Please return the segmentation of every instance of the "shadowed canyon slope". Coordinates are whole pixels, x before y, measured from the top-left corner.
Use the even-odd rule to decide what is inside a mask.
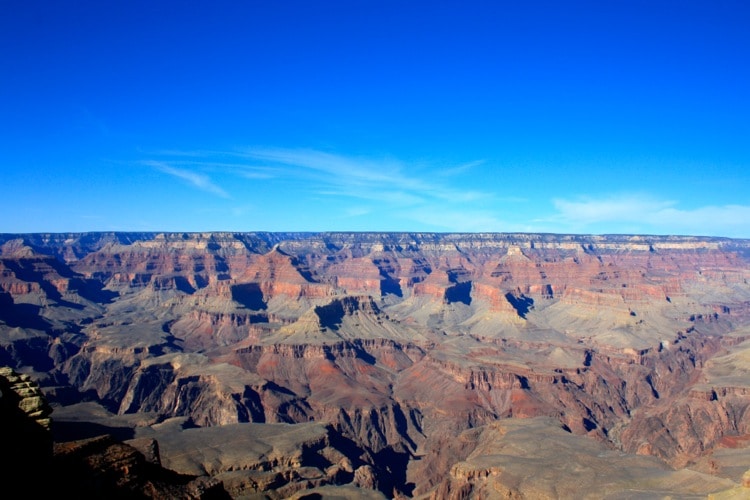
[[[741,489],[750,458],[750,241],[723,238],[504,234],[323,233],[90,233],[0,235],[0,363],[37,380],[52,408],[52,432],[59,443],[108,435],[136,447],[145,440],[159,443],[161,465],[185,477],[206,477],[234,498],[302,498],[308,495],[351,497],[490,498],[540,498],[723,497]]]

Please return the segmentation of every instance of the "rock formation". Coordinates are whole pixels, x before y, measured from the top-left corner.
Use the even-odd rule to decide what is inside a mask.
[[[20,374],[8,367],[0,367],[0,432],[0,440],[3,444],[0,467],[5,477],[13,479],[18,490],[25,491],[32,496],[38,494],[40,498],[46,493],[45,484],[34,479],[39,470],[49,470],[52,464],[53,446],[50,415],[52,410],[37,383],[28,374]]]
[[[110,457],[132,471],[157,458],[183,481],[181,487],[216,492],[215,480],[232,496],[300,497],[340,491],[344,497],[367,491],[372,497],[563,497],[650,492],[654,495],[703,496],[742,488],[743,475],[750,467],[750,241],[721,238],[505,234],[325,233],[90,233],[0,235],[0,363],[24,373],[25,383],[34,380],[54,410],[52,432],[61,455]],[[614,478],[606,485],[581,473],[596,469]],[[547,437],[548,450],[527,443],[535,433]],[[30,412],[44,421],[50,410],[40,407]],[[117,485],[136,484],[115,474]],[[40,462],[49,452],[25,458]]]
[[[5,491],[31,498],[70,497],[81,498],[159,498],[221,499],[229,497],[219,480],[202,475],[181,475],[162,467],[156,441],[141,439],[138,443],[146,455],[134,447],[115,440],[108,435],[77,441],[53,443],[51,408],[37,383],[27,374],[19,374],[9,367],[0,367],[0,415],[3,449],[2,469],[6,480],[4,485]]]

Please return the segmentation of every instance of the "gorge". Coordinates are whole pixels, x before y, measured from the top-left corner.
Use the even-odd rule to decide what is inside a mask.
[[[221,493],[232,498],[522,498],[708,498],[730,498],[750,488],[750,240],[709,237],[471,233],[122,233],[0,234],[0,364],[34,381],[51,409],[49,428],[57,448],[107,437],[148,457],[158,448],[158,465],[184,479],[195,496]]]

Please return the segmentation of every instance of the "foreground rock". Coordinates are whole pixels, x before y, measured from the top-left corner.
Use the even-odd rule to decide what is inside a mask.
[[[56,444],[54,454],[54,474],[57,479],[55,494],[77,498],[137,498],[172,499],[177,498],[215,500],[232,498],[227,494],[220,480],[204,475],[181,475],[162,467],[157,454],[152,453],[158,446],[153,442],[146,446],[152,451],[148,458],[134,447],[114,440],[111,436],[105,435],[97,438]]]
[[[0,367],[0,442],[2,442],[2,453],[0,453],[0,468],[3,472],[3,476],[10,479],[19,490],[25,490],[27,494],[43,496],[48,493],[48,483],[37,479],[38,470],[52,470],[53,443],[50,414],[53,412],[36,381],[26,374],[20,374],[8,367]]]

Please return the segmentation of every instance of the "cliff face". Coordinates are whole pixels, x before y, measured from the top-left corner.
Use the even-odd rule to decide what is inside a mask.
[[[570,433],[631,454],[654,457],[680,468],[750,433],[750,387],[747,382],[750,305],[750,241],[718,238],[504,234],[292,233],[68,234],[0,235],[0,362],[36,375],[53,404],[66,406],[83,401],[98,401],[115,418],[151,428],[176,417],[204,429],[232,425],[300,424],[311,420],[329,424],[339,453],[355,453],[353,465],[317,484],[368,484],[385,495],[469,491],[469,486],[441,482],[450,474],[477,479],[458,463],[469,456],[467,430],[507,420],[549,417]],[[273,480],[268,489],[290,483]]]

